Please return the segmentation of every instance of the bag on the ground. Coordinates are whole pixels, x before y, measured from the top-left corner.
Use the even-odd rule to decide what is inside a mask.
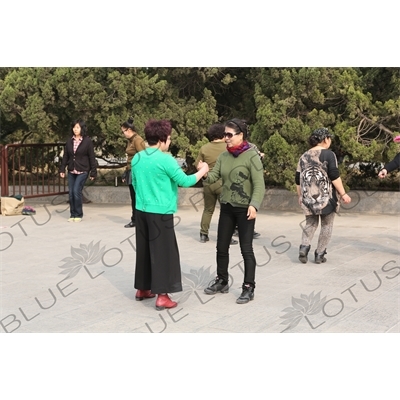
[[[24,206],[22,210],[22,215],[34,215],[36,214],[36,210],[33,207],[29,206]]]
[[[5,216],[22,215],[22,213],[24,206],[24,198],[22,197],[18,198],[14,197],[1,197],[0,200],[1,204],[0,211],[1,209],[1,214]]]

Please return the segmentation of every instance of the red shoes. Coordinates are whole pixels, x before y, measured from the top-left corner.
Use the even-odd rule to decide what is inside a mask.
[[[158,310],[162,310],[176,307],[177,306],[177,302],[172,301],[167,294],[159,294],[156,301],[156,309]],[[144,299],[153,298],[157,295],[152,293],[151,294],[151,290],[137,290],[136,295],[135,297],[137,301],[141,301]]]
[[[152,293],[151,294],[151,290],[137,290],[136,295],[135,297],[137,301],[141,301],[144,299],[150,298],[154,298],[156,295]]]
[[[165,308],[170,309],[168,308],[173,308],[177,306],[177,302],[172,301],[167,294],[159,294],[156,301],[156,309],[160,311],[160,310],[164,310]]]

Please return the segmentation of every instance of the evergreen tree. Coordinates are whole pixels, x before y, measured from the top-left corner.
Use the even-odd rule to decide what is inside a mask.
[[[132,115],[139,134],[143,135],[143,129],[148,118],[169,119],[173,126],[171,152],[186,159],[189,173],[195,170],[193,163],[201,146],[207,142],[206,131],[211,124],[235,117],[246,119],[250,126],[250,139],[265,153],[264,162],[267,185],[294,189],[293,177],[298,158],[309,147],[307,141],[312,130],[323,126],[329,128],[335,135],[331,148],[337,155],[344,180],[353,188],[358,185],[368,186],[376,177],[377,164],[392,159],[398,150],[392,139],[400,130],[400,70],[396,68],[225,68],[218,67],[178,68],[60,68],[0,68],[0,143],[37,143],[65,141],[70,134],[70,122],[78,117],[85,120],[99,157],[123,157],[126,143],[120,129],[121,124]]]

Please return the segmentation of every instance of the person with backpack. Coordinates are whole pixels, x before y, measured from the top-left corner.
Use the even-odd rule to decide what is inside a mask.
[[[315,259],[315,263],[320,264],[326,262],[325,254],[327,254],[326,250],[331,238],[335,213],[339,210],[340,202],[347,203],[351,203],[351,198],[345,191],[339,172],[336,156],[329,148],[332,142],[332,135],[327,128],[320,128],[313,131],[309,139],[310,149],[301,156],[298,163],[295,178],[299,203],[304,213],[306,220],[306,224],[302,231],[301,244],[299,248],[299,260],[303,263],[307,263],[312,240],[321,219],[321,228],[316,249],[314,253]]]

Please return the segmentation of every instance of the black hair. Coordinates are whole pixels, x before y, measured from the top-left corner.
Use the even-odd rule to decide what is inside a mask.
[[[209,141],[213,141],[217,139],[222,139],[224,138],[225,128],[224,124],[218,123],[217,123],[210,126],[207,132],[207,139],[208,137]]]
[[[248,125],[247,125],[246,121],[236,118],[234,118],[230,120],[226,122],[225,121],[225,126],[230,128],[234,130],[236,134],[242,132],[243,134],[243,139],[245,139],[248,137],[249,133]]]
[[[136,128],[133,122],[135,122],[134,121],[133,117],[129,117],[128,120],[121,124],[121,128],[131,129],[132,131],[136,132]]]
[[[74,134],[73,129],[76,124],[79,124],[81,128],[81,133],[79,134],[83,137],[87,135],[87,128],[86,124],[83,120],[79,119],[75,119],[77,120],[72,121],[71,126],[71,132],[73,136]]]
[[[310,136],[309,139],[309,145],[313,147],[317,145],[327,138],[333,138],[333,134],[331,134],[327,128],[319,128],[315,130],[314,130]]]

